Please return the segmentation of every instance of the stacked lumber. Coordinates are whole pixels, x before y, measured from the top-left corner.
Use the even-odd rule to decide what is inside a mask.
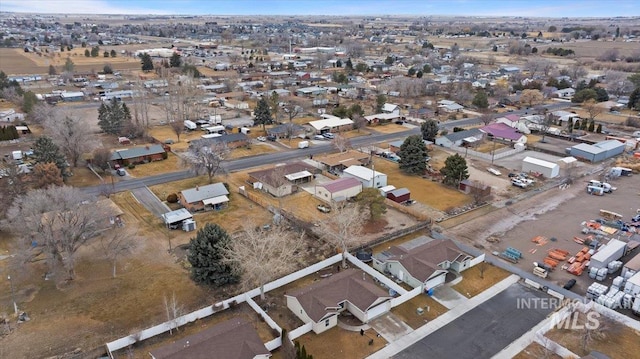
[[[548,257],[558,261],[563,261],[567,259],[568,253],[569,252],[556,250],[554,249],[555,250],[550,250],[548,253]]]
[[[559,262],[555,260],[552,258],[546,257],[543,261],[546,265],[553,269],[555,269],[559,263]]]

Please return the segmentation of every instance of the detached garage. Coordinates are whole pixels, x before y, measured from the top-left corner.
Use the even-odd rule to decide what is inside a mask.
[[[611,158],[623,153],[625,147],[624,143],[614,140],[607,140],[591,145],[583,143],[571,147],[570,151],[570,155],[577,158],[586,160],[594,163],[606,160],[606,159]]]
[[[523,160],[522,167],[522,171],[526,173],[534,172],[542,174],[546,178],[556,178],[559,174],[560,167],[558,164],[531,157],[527,157]]]
[[[398,188],[400,189],[395,189],[387,193],[386,196],[389,199],[397,203],[402,203],[407,201],[410,200],[410,191],[406,188]]]

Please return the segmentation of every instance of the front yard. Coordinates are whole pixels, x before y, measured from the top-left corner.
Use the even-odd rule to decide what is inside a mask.
[[[147,163],[135,165],[135,168],[126,168],[126,170],[131,176],[136,177],[143,177],[150,176],[183,170],[184,168],[181,167],[180,158],[173,153],[169,152],[167,155],[167,159],[159,161],[155,161]]]
[[[391,312],[400,318],[408,325],[415,330],[447,311],[447,308],[425,294],[421,294],[402,304],[392,309]],[[418,313],[419,308],[423,309],[422,314]]]
[[[497,283],[508,277],[511,273],[488,263],[480,263],[475,266],[466,270],[461,273],[463,280],[459,283],[451,287],[467,298],[472,297],[491,287]],[[483,270],[482,276],[480,275]]]

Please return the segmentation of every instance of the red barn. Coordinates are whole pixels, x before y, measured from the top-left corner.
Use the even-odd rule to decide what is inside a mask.
[[[400,188],[391,191],[387,193],[387,198],[397,203],[402,203],[407,201],[410,200],[410,191],[406,188]]]

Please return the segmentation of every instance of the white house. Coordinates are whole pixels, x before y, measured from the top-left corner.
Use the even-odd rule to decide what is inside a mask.
[[[382,113],[393,114],[399,115],[400,113],[400,106],[396,104],[389,103],[385,103],[382,108]]]
[[[422,287],[424,291],[445,284],[446,274],[451,270],[459,273],[471,267],[472,256],[461,251],[455,243],[449,239],[439,240],[424,236],[422,236],[399,246],[394,246],[373,257],[373,267],[382,273],[390,274],[414,288]]]
[[[387,175],[383,173],[358,165],[354,165],[347,168],[343,171],[343,177],[349,177],[354,178],[361,182],[364,188],[379,188],[387,186]]]
[[[449,112],[459,112],[463,110],[464,108],[465,107],[453,101],[447,100],[441,100],[439,101],[438,102],[438,107],[443,109],[444,111]]]
[[[566,89],[557,90],[553,92],[553,94],[560,98],[569,99],[571,99],[575,94],[575,89],[571,88],[564,88]]]
[[[372,277],[357,269],[347,269],[307,286],[285,294],[288,308],[300,319],[305,323],[312,323],[312,329],[317,335],[336,326],[339,313],[346,310],[363,323],[366,323],[375,318],[388,312],[391,308],[390,303],[391,296],[376,283]]]
[[[309,124],[315,132],[319,134],[329,132],[338,132],[351,129],[353,128],[353,121],[348,118],[340,118],[335,116],[329,115],[323,115],[324,119],[314,121],[310,121]]]
[[[526,121],[520,118],[520,116],[514,114],[510,114],[505,116],[497,118],[494,123],[499,123],[504,124],[517,130],[525,134],[530,134],[531,132],[527,126]]]
[[[363,185],[359,180],[351,177],[343,177],[345,178],[340,178],[327,183],[321,184],[315,186],[315,196],[322,200],[327,202],[347,200],[358,195],[362,191]]]
[[[25,114],[16,112],[14,109],[9,109],[1,111],[0,112],[0,122],[4,122],[23,121],[24,119]]]

